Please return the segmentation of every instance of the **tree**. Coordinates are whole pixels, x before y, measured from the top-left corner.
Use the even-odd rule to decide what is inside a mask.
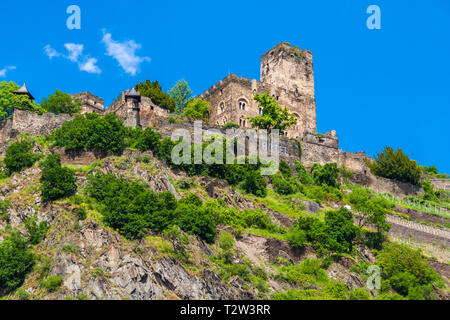
[[[26,110],[28,111],[37,112],[41,114],[44,112],[42,108],[33,101],[28,98],[30,97],[23,95],[16,95],[15,92],[20,88],[17,84],[12,81],[8,82],[2,81],[0,84],[0,121],[13,115],[14,109]]]
[[[285,131],[286,130],[293,125],[297,123],[297,119],[294,115],[289,113],[288,109],[279,105],[275,98],[272,97],[268,91],[266,93],[262,94],[255,93],[254,100],[258,102],[260,107],[263,109],[263,114],[252,118],[248,118],[254,128],[265,129],[269,132],[274,129],[277,129],[281,131]]]
[[[149,97],[155,104],[163,108],[167,109],[174,113],[175,109],[175,102],[170,95],[163,91],[161,85],[156,81],[152,82],[148,80],[144,81],[146,82],[136,84],[135,89],[140,92],[141,96]]]
[[[82,103],[80,100],[75,100],[68,94],[57,89],[56,89],[55,93],[51,95],[47,98],[42,98],[41,106],[45,111],[57,114],[63,113],[72,115],[80,112]]]
[[[250,193],[260,197],[266,197],[267,193],[266,186],[267,186],[267,182],[265,179],[258,170],[254,170],[247,173],[244,182],[242,186],[244,190],[248,193]]]
[[[14,173],[22,171],[24,169],[32,167],[35,162],[40,158],[40,155],[32,152],[33,146],[33,142],[29,140],[22,140],[11,143],[6,150],[6,155],[4,160],[7,175],[11,175]]]
[[[197,99],[192,100],[187,103],[183,114],[181,115],[190,119],[194,119],[206,121],[208,120],[208,116],[207,112],[209,111],[211,107],[209,103],[205,100],[200,98],[195,98]]]
[[[19,287],[23,282],[27,273],[31,270],[34,263],[34,256],[29,247],[27,241],[23,239],[19,233],[14,233],[6,238],[0,245],[0,292],[5,289],[8,291]]]
[[[41,165],[42,171],[42,175],[40,179],[41,185],[41,197],[43,201],[53,201],[73,195],[77,191],[76,178],[73,170],[61,166],[60,154],[51,154],[45,159]]]
[[[394,179],[399,181],[418,185],[419,183],[422,171],[415,161],[411,160],[407,155],[406,156],[400,148],[394,151],[391,147],[386,147],[382,152],[377,154],[374,162],[369,161],[367,163],[373,173],[378,176],[390,179]]]
[[[54,131],[50,137],[56,146],[65,148],[65,151],[72,151],[84,149],[95,150],[106,153],[110,153],[120,155],[126,147],[125,142],[126,131],[122,120],[113,114],[108,114],[103,117],[97,114],[92,113],[78,116],[73,120],[64,123],[61,128]]]
[[[188,103],[192,100],[192,92],[187,82],[183,79],[178,81],[177,82],[174,87],[170,90],[170,94],[171,98],[175,101],[176,111],[180,115],[184,113],[184,109]]]

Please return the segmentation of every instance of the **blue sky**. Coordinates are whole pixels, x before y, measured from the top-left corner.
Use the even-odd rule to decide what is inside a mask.
[[[312,51],[314,55],[318,125],[319,133],[335,129],[340,139],[341,148],[347,151],[365,151],[371,156],[387,145],[401,148],[421,165],[435,165],[443,172],[450,172],[450,144],[449,140],[450,96],[450,0],[411,1],[401,0],[282,1],[105,1],[1,0],[0,5],[0,20],[4,26],[0,54],[0,81],[11,80],[21,84],[25,82],[38,101],[58,89],[71,93],[89,91],[105,99],[107,106],[123,90],[147,79],[159,81],[165,90],[170,89],[178,79],[185,78],[198,95],[231,72],[251,78],[259,79],[260,56],[281,41],[286,41]],[[66,27],[67,7],[74,4],[81,8],[81,30],[70,30]],[[367,7],[374,4],[381,8],[381,30],[370,30],[366,27]]]

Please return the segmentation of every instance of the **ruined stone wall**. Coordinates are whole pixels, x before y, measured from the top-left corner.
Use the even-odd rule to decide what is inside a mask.
[[[104,100],[101,98],[96,96],[89,92],[83,92],[81,93],[73,94],[72,97],[79,100],[83,103],[81,107],[82,109],[81,114],[90,113],[94,113],[103,114],[104,112]]]

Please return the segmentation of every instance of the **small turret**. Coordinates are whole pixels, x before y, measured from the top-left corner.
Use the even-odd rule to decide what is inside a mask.
[[[14,93],[14,94],[19,95],[24,95],[29,96],[27,97],[31,100],[34,100],[34,98],[28,90],[25,83],[24,84],[24,85],[15,92]]]
[[[125,126],[131,127],[133,128],[140,127],[140,107],[141,97],[140,93],[135,90],[135,88],[132,88],[132,90],[125,94],[125,101],[127,108],[127,112],[126,119],[124,123]]]

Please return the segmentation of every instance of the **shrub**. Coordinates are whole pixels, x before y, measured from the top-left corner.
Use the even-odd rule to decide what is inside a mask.
[[[374,162],[369,162],[367,163],[371,170],[375,175],[390,179],[394,179],[403,182],[410,183],[416,185],[418,184],[421,176],[421,170],[416,161],[410,160],[408,156],[404,154],[401,149],[394,150],[387,146],[382,152],[377,154]]]
[[[388,280],[393,289],[403,296],[407,296],[412,299],[433,299],[433,294],[431,289],[433,285],[440,287],[444,285],[443,281],[434,270],[429,267],[429,263],[423,255],[418,250],[414,250],[405,245],[394,243],[387,243],[377,256],[377,265],[379,265],[384,279]]]
[[[295,248],[299,248],[303,247],[306,243],[307,242],[307,238],[306,233],[302,230],[297,229],[299,228],[291,228],[287,234],[286,235],[286,239],[291,246],[291,247]]]
[[[36,245],[40,243],[45,237],[50,227],[46,221],[43,221],[38,224],[37,219],[34,217],[28,217],[25,221],[25,226],[29,234],[29,242],[34,245]]]
[[[302,184],[309,186],[314,184],[314,180],[309,174],[306,169],[299,161],[295,161],[295,169],[297,173],[297,176]]]
[[[31,270],[34,263],[34,257],[26,241],[21,237],[19,233],[14,233],[5,239],[0,245],[0,289],[12,290],[18,287],[22,284],[27,273]]]
[[[207,112],[211,109],[209,102],[201,98],[197,98],[188,102],[185,107],[182,116],[190,119],[194,119],[206,121],[208,120],[208,116]]]
[[[150,128],[145,128],[147,129],[143,130],[136,140],[135,147],[141,151],[145,151],[150,150],[155,153],[158,154],[160,150],[161,146],[161,134],[158,133],[154,131]]]
[[[250,172],[246,175],[246,177],[242,186],[244,190],[248,193],[250,193],[260,197],[264,197],[268,194],[266,189],[267,183],[265,179],[261,174],[259,171],[255,170]]]
[[[103,117],[94,113],[77,116],[74,120],[64,123],[61,128],[54,131],[50,136],[50,140],[52,140],[57,147],[64,147],[66,151],[72,151],[84,149],[94,150],[106,153],[120,155],[126,146],[125,139],[127,131],[123,125],[123,121],[113,114],[108,114]]]
[[[6,154],[4,162],[8,176],[14,173],[22,171],[24,169],[32,167],[35,162],[40,158],[40,155],[32,153],[33,146],[33,142],[29,140],[24,140],[11,143],[6,150]]]
[[[353,241],[357,234],[357,228],[353,224],[353,217],[351,212],[344,208],[342,208],[338,211],[328,211],[325,215],[325,221],[323,222],[316,218],[310,217],[303,217],[299,218],[295,225],[306,233],[307,240],[311,242],[316,250],[320,254],[324,254],[329,251],[337,253],[351,253]]]
[[[282,160],[281,160],[279,164],[279,169],[284,178],[288,178],[292,176],[292,171],[290,167],[286,161]]]
[[[216,232],[216,224],[213,217],[200,205],[196,205],[195,203],[181,203],[175,211],[176,221],[177,225],[184,231],[193,234],[199,235],[201,238],[209,243],[213,243]]]
[[[350,291],[349,296],[349,300],[371,300],[371,296],[370,293],[362,288],[357,288]]]
[[[53,201],[73,195],[77,191],[76,178],[73,170],[61,166],[61,160],[59,154],[52,154],[47,157],[45,161],[41,165],[42,171],[42,175],[40,179],[41,185],[41,197],[43,201]]]
[[[231,122],[229,122],[225,124],[224,123],[223,128],[227,129],[225,128],[240,128],[239,124]]]
[[[323,166],[321,166],[318,164],[314,164],[312,168],[311,169],[311,173],[313,177],[316,184],[318,185],[322,185],[324,184],[333,187],[338,187],[339,183],[338,185],[337,179],[339,175],[339,170],[336,163],[328,163]]]
[[[271,179],[272,184],[276,192],[282,195],[289,195],[294,193],[294,188],[291,183],[285,180],[281,174],[277,173],[277,174],[272,176]]]
[[[40,281],[40,283],[41,287],[51,292],[57,291],[58,289],[61,285],[63,281],[62,277],[58,276],[51,276],[47,278]]]

